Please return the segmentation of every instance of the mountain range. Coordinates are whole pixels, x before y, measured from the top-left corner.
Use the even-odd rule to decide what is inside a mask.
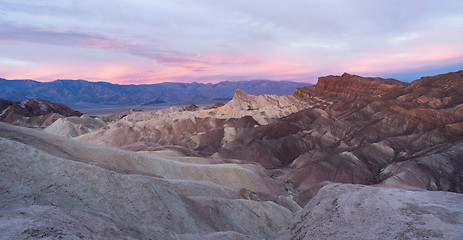
[[[292,94],[296,88],[309,85],[310,84],[285,81],[256,80],[235,82],[225,81],[214,84],[210,83],[177,83],[171,82],[155,84],[139,85],[122,85],[105,82],[91,82],[83,80],[58,80],[50,82],[40,82],[32,80],[8,80],[0,78],[0,98],[15,101],[23,101],[30,98],[37,98],[64,104],[72,108],[79,110],[89,108],[94,108],[122,106],[145,106],[149,105],[164,106],[198,104],[207,104],[215,102],[228,102],[233,96],[235,89],[241,89],[248,93],[257,95],[264,94],[270,94],[283,95]]]

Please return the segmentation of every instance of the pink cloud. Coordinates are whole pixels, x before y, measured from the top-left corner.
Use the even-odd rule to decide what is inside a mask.
[[[397,72],[405,70],[416,69],[422,68],[428,66],[434,66],[454,64],[462,61],[463,57],[463,47],[459,46],[430,46],[426,47],[413,47],[403,48],[387,52],[386,51],[375,54],[368,55],[360,58],[348,60],[339,67],[343,71],[358,73],[384,73]]]

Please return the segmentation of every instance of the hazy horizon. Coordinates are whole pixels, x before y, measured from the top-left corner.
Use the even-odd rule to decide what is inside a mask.
[[[24,78],[12,79],[8,79],[0,76],[0,79],[3,79],[9,81],[34,81],[42,83],[49,83],[57,81],[84,81],[94,83],[108,83],[120,85],[142,85],[163,84],[167,83],[190,84],[195,84],[193,83],[202,84],[213,84],[211,85],[218,84],[224,82],[242,82],[263,81],[282,82],[286,82],[305,83],[310,85],[313,83],[309,82],[302,82],[287,80],[280,80],[258,79],[245,79],[232,81],[230,80],[224,80],[218,81],[204,82],[190,81],[192,82],[184,81],[176,81],[178,82],[170,81],[163,82],[145,83],[113,83],[109,81],[96,80],[78,79],[62,79],[44,80],[28,79]]]
[[[251,79],[231,80],[209,81],[205,82],[195,81],[167,81],[163,82],[143,83],[114,83],[110,81],[99,80],[77,79],[64,79],[42,80],[21,78],[15,79],[8,79],[0,76],[0,78],[9,81],[34,81],[42,83],[50,83],[56,81],[85,81],[95,83],[108,83],[120,85],[150,85],[154,84],[175,83],[182,83],[189,84],[193,83],[204,84],[218,84],[224,82],[240,82],[261,81],[288,82],[305,83],[309,85],[313,85],[317,83],[318,77],[315,80],[307,81],[280,80],[260,79]],[[354,75],[358,75],[362,77],[378,77],[386,79],[390,78],[409,83],[422,77],[428,77],[450,73],[455,72],[463,71],[463,66],[457,66],[454,68],[448,68],[452,70],[445,70],[441,71],[432,69],[432,68],[426,71],[423,71],[422,75],[418,75],[418,73],[407,73],[392,75],[389,77],[385,77],[374,75],[366,75],[352,74]],[[347,72],[337,74],[327,74],[319,77],[324,77],[330,75],[337,75],[339,76]]]

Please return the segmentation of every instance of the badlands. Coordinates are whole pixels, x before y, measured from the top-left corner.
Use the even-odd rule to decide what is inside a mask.
[[[135,111],[108,118],[95,118],[77,113],[67,115],[53,111],[22,115],[25,104],[8,105],[0,116],[5,123],[0,123],[0,239],[398,239],[463,239],[463,71],[421,78],[408,84],[393,79],[367,78],[348,74],[321,77],[316,85],[298,88],[292,96],[261,95],[253,96],[237,89],[232,100],[225,104],[215,104],[202,108],[191,106],[185,108],[173,107],[150,112]],[[63,115],[53,121],[31,122],[31,118],[50,119],[46,115],[51,113]],[[43,100],[26,100],[41,103],[44,110]]]

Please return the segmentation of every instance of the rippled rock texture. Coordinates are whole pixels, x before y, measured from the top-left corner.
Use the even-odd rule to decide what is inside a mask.
[[[28,233],[45,237],[49,236],[54,237],[81,234],[78,232],[66,231],[71,227],[65,223],[54,225],[57,221],[68,217],[81,231],[83,237],[90,231],[104,231],[109,228],[110,233],[98,232],[103,236],[128,236],[139,239],[176,239],[182,236],[199,239],[204,235],[220,232],[226,232],[223,236],[243,235],[253,239],[270,238],[290,221],[294,212],[300,209],[291,199],[287,198],[282,184],[270,178],[266,170],[255,164],[246,165],[227,163],[208,163],[207,159],[194,157],[170,156],[159,153],[130,152],[114,148],[91,145],[49,134],[39,130],[22,128],[0,123],[0,170],[2,174],[0,178],[0,216],[1,226],[12,225],[12,221],[29,222],[54,214],[54,218],[39,220],[29,226],[18,226],[7,231],[13,239],[18,234]],[[38,208],[33,205],[54,206],[59,208]],[[84,225],[95,221],[96,225],[88,229]],[[12,216],[23,211],[24,215]]]
[[[331,184],[322,188],[318,194],[300,211],[291,224],[279,233],[278,240],[295,239],[307,240],[312,239],[326,240],[357,239],[376,239],[380,240],[399,239],[461,239],[463,235],[463,209],[461,205],[463,195],[446,192],[416,191],[408,191],[399,189],[346,184]]]

